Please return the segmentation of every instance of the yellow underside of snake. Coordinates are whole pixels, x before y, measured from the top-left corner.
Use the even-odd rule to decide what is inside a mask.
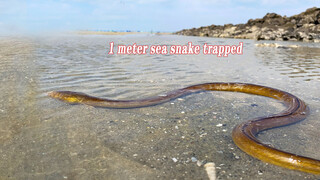
[[[242,150],[248,154],[265,162],[273,164],[290,169],[302,171],[314,174],[320,174],[320,160],[302,156],[279,150],[262,143],[256,137],[259,132],[272,128],[279,127],[292,124],[305,119],[308,114],[308,109],[305,103],[297,97],[289,93],[272,88],[258,85],[242,83],[207,83],[190,86],[185,88],[172,91],[163,96],[157,96],[143,99],[133,100],[112,100],[90,96],[82,93],[67,91],[55,91],[47,93],[51,97],[71,103],[76,104],[84,104],[97,107],[118,108],[135,108],[155,105],[166,102],[181,96],[201,91],[228,91],[239,92],[264,96],[276,99],[282,102],[286,106],[285,110],[277,114],[271,116],[258,118],[241,123],[234,128],[232,134],[232,138],[235,144]]]

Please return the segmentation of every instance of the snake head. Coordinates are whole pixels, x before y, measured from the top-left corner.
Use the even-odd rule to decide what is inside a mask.
[[[73,104],[77,104],[83,102],[84,99],[87,95],[83,93],[74,92],[68,91],[52,91],[48,93],[48,97],[49,96],[56,99],[67,102]]]

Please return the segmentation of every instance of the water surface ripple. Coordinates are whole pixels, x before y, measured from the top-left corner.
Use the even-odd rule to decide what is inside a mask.
[[[0,38],[0,155],[0,179],[206,179],[207,175],[202,165],[203,162],[215,162],[218,179],[317,179],[312,175],[288,170],[264,163],[252,158],[238,149],[232,141],[230,133],[236,124],[256,117],[267,116],[283,110],[283,105],[274,100],[239,93],[213,92],[206,92],[195,94],[156,106],[134,109],[116,109],[94,108],[82,105],[70,105],[47,97],[46,92],[56,90],[77,91],[100,97],[115,99],[134,99],[163,94],[171,90],[200,83],[215,82],[241,82],[258,84],[280,89],[292,93],[305,101],[311,110],[310,116],[304,121],[295,125],[271,130],[259,134],[259,140],[283,150],[320,159],[319,131],[320,103],[320,54],[319,45],[312,43],[286,42],[276,42],[285,45],[298,44],[300,48],[287,48],[255,47],[256,41],[248,40],[145,34],[118,36],[88,35],[65,35],[22,38]],[[229,55],[229,57],[217,57],[213,55],[165,55],[108,55],[110,42],[125,45],[137,44],[142,45],[185,45],[191,42],[201,46],[205,43],[215,45],[237,45],[242,41],[244,45],[243,55]]]

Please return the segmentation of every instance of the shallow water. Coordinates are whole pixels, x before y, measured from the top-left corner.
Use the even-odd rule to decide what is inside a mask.
[[[1,79],[0,108],[0,179],[157,179],[207,179],[203,163],[208,162],[215,162],[218,179],[311,179],[320,178],[309,174],[288,170],[269,164],[264,163],[247,155],[235,146],[231,138],[232,128],[238,123],[257,117],[273,114],[281,111],[284,107],[276,101],[271,99],[238,93],[205,92],[184,97],[156,106],[134,109],[111,109],[97,108],[81,105],[70,105],[47,97],[46,92],[54,90],[66,90],[83,92],[91,95],[114,99],[134,99],[163,94],[168,91],[194,84],[210,82],[241,82],[258,84],[273,87],[292,93],[305,101],[311,110],[310,116],[302,122],[291,126],[269,130],[260,134],[259,139],[283,150],[320,159],[319,131],[320,123],[318,119],[320,115],[320,45],[312,43],[288,42],[276,42],[283,45],[298,44],[300,48],[255,47],[257,41],[213,38],[143,34],[139,35],[108,36],[94,35],[67,35],[20,38],[0,37],[0,75]],[[109,45],[112,40],[115,44],[164,45],[185,45],[190,41],[194,44],[236,45],[244,41],[244,55],[231,55],[226,58],[200,54],[194,55],[108,55]]]

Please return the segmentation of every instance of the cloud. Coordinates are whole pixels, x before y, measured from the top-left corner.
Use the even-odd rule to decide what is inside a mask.
[[[30,0],[26,1],[20,0],[0,1],[0,16],[1,28],[5,25],[7,30],[11,27],[16,27],[22,29],[27,29],[32,31],[46,29],[67,29],[71,30],[78,29],[107,29],[154,30],[174,31],[183,28],[197,27],[212,24],[245,23],[248,19],[262,17],[268,12],[274,12],[283,15],[291,15],[299,13],[318,4],[318,0],[306,0],[302,1],[294,0],[228,0],[223,1],[219,0],[120,0],[48,0],[44,1],[36,0]]]

